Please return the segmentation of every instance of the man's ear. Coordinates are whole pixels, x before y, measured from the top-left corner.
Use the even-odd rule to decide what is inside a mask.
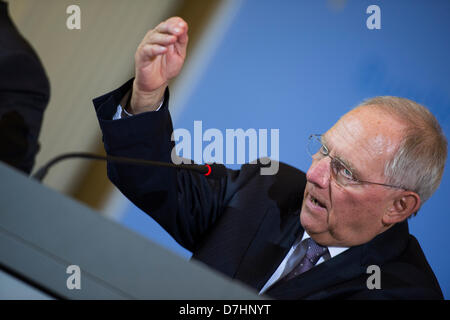
[[[420,196],[417,193],[409,191],[404,192],[394,199],[387,211],[382,218],[383,224],[388,225],[394,224],[403,221],[419,210],[421,202]]]

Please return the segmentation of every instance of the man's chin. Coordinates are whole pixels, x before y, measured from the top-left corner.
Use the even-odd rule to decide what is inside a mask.
[[[302,226],[306,231],[309,235],[314,234],[322,233],[323,232],[327,229],[326,226],[326,221],[323,221],[325,217],[318,217],[318,216],[311,213],[304,205],[300,213],[300,221]]]

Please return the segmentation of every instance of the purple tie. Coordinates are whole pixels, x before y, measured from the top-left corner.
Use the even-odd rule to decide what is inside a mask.
[[[315,266],[315,265],[322,256],[328,252],[327,246],[326,248],[316,243],[312,238],[309,238],[304,240],[307,250],[303,257],[298,263],[282,280],[287,281],[307,271]],[[302,245],[300,244],[296,249],[296,251]],[[296,253],[294,251],[293,255]],[[295,258],[291,256],[291,258]]]

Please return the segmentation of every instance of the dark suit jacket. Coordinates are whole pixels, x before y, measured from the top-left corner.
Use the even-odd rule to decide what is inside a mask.
[[[0,1],[0,130],[0,160],[5,162],[27,173],[31,173],[35,157],[39,149],[38,139],[44,111],[49,99],[49,82],[39,59],[30,45],[18,32],[8,14],[8,7],[7,3]]]
[[[193,257],[232,278],[237,279],[258,290],[262,288],[284,258],[296,238],[304,232],[299,219],[302,198],[306,180],[303,171],[281,163],[277,174],[272,176],[261,176],[258,165],[243,165],[240,171],[228,170],[223,178],[211,179],[199,174],[183,170],[122,165],[108,163],[108,174],[111,180],[131,201],[157,221],[184,247],[193,252]],[[409,234],[407,221],[396,225],[364,245],[354,247],[287,282],[275,285],[266,292],[268,296],[279,299],[374,299],[443,299],[440,287],[416,239]],[[169,162],[173,143],[170,138],[173,130],[168,108],[169,95],[167,90],[161,111],[146,113],[115,121],[111,120],[122,97],[131,87],[131,81],[111,93],[94,100],[106,150],[109,155],[135,157]],[[366,283],[369,276],[366,272],[368,266],[376,264],[381,268],[381,289],[368,290]]]

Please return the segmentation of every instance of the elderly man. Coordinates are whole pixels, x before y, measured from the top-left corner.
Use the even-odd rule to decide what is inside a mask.
[[[108,176],[130,200],[160,223],[181,245],[193,252],[193,258],[251,286],[260,293],[279,299],[443,299],[440,287],[416,239],[409,234],[407,221],[435,191],[441,179],[446,158],[446,141],[436,120],[427,109],[407,99],[391,97],[378,97],[367,101],[345,115],[326,134],[309,136],[308,148],[313,160],[307,173],[281,163],[276,175],[260,175],[259,164],[244,165],[239,171],[228,170],[223,177],[213,179],[185,170],[108,164]],[[188,39],[186,22],[176,17],[167,20],[148,32],[135,54],[136,78],[111,93],[94,100],[107,154],[170,161],[172,124],[168,110],[168,81],[179,73],[185,58]]]

